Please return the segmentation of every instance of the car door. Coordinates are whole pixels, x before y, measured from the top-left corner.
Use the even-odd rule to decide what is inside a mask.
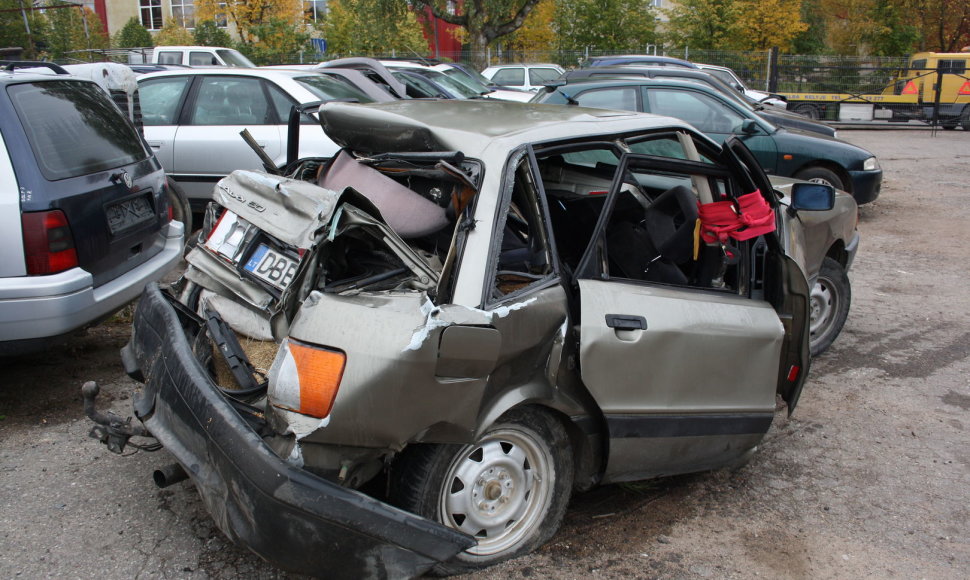
[[[247,129],[261,148],[272,159],[283,160],[285,121],[278,119],[262,80],[254,77],[227,75],[204,75],[199,78],[190,95],[175,137],[174,164],[174,177],[184,185],[189,198],[209,197],[216,182],[236,169],[262,170],[261,159],[239,135],[242,130]]]
[[[186,75],[173,76],[150,77],[139,82],[138,92],[142,116],[144,137],[167,173],[172,174],[176,173],[175,158],[175,138],[178,127],[178,120],[194,77]]]
[[[715,191],[735,195],[741,190],[729,168],[716,164],[628,153],[623,158],[590,243],[576,271],[580,303],[580,366],[582,379],[602,410],[609,432],[611,449],[605,477],[610,482],[712,468],[731,460],[757,444],[771,423],[786,327],[763,294],[756,261],[762,242],[755,240],[738,243],[727,253],[721,245],[701,245],[694,236],[696,217],[689,215],[692,204],[696,209],[695,185],[703,181]],[[667,207],[671,192],[677,189],[684,202]],[[714,266],[715,276],[701,274]]]
[[[777,150],[774,140],[765,128],[755,121],[749,133],[743,132],[744,122],[750,118],[722,100],[704,92],[683,88],[651,86],[644,88],[644,112],[670,116],[686,121],[713,139],[722,143],[732,136],[736,136],[745,143],[768,173],[775,173],[778,167]]]

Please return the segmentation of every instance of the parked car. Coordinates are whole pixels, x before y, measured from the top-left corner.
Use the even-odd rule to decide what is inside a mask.
[[[609,56],[590,57],[584,64],[584,67],[616,66],[629,65],[642,65],[696,69],[700,67],[687,60],[670,57],[651,55],[613,55]]]
[[[0,355],[19,354],[43,349],[59,338],[106,318],[138,296],[145,284],[166,274],[182,256],[183,225],[171,219],[163,170],[130,121],[120,112],[104,90],[92,81],[75,77],[55,65],[40,63],[9,63],[0,73],[0,320]],[[57,74],[42,74],[15,70],[39,64]]]
[[[697,63],[697,65],[701,70],[713,75],[756,102],[784,109],[787,109],[787,103],[781,95],[773,94],[749,88],[732,69],[723,66]]]
[[[161,72],[141,76],[138,81],[145,137],[168,174],[183,188],[195,211],[202,211],[212,196],[212,190],[217,181],[235,169],[262,168],[262,163],[259,157],[239,135],[246,128],[268,157],[280,165],[285,161],[286,125],[291,106],[323,100],[350,100],[365,103],[375,100],[346,83],[308,71],[236,68],[212,68]],[[327,136],[318,131],[304,131],[301,135],[300,156],[330,156],[339,149]],[[307,116],[303,122],[315,125],[315,120]]]
[[[126,371],[146,385],[134,395],[139,423],[123,424],[95,411],[96,384],[85,384],[86,408],[117,452],[128,436],[152,434],[180,463],[157,472],[160,485],[190,476],[217,524],[227,536],[291,572],[349,577],[410,577],[434,567],[438,573],[466,572],[529,552],[556,534],[573,489],[714,468],[743,460],[761,442],[773,419],[778,393],[793,411],[810,367],[810,289],[823,275],[836,281],[848,309],[848,270],[858,244],[856,203],[827,185],[785,181],[785,195],[778,192],[737,137],[719,145],[680,120],[636,113],[498,102],[412,100],[370,105],[326,103],[318,114],[324,129],[344,149],[329,161],[307,160],[288,178],[249,171],[236,171],[220,183],[200,244],[188,256],[184,283],[170,292],[147,288],[135,315],[131,342],[122,350]]]
[[[540,63],[516,63],[490,66],[482,71],[482,75],[498,85],[522,89],[535,93],[546,83],[556,80],[565,72],[563,68],[556,64]]]
[[[204,67],[215,66],[238,67],[254,68],[256,65],[240,52],[230,48],[205,46],[158,46],[152,51],[150,62],[154,64],[200,66]]]
[[[562,81],[573,82],[588,79],[602,80],[608,78],[638,77],[689,80],[710,86],[776,126],[803,130],[833,137],[837,136],[836,130],[831,126],[798,113],[788,111],[778,107],[764,105],[747,96],[708,71],[673,67],[637,66],[612,66],[570,70],[563,74]],[[548,85],[560,86],[557,80]]]
[[[406,70],[423,75],[439,84],[449,88],[453,88],[458,98],[488,98],[521,102],[528,102],[532,97],[531,93],[513,88],[490,86],[488,82],[483,82],[463,68],[448,63],[426,64],[422,62],[403,60],[386,60],[380,62],[392,70]]]
[[[863,148],[815,133],[778,127],[722,93],[700,83],[668,79],[641,79],[629,78],[569,83],[539,94],[533,102],[562,105],[577,105],[647,112],[675,117],[686,121],[712,138],[722,142],[734,135],[745,143],[768,173],[827,184],[850,193],[860,205],[878,198],[882,180],[882,171],[875,156]]]

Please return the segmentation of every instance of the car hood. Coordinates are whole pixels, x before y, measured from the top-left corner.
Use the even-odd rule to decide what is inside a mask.
[[[773,136],[777,144],[779,150],[786,150],[793,153],[797,152],[816,159],[826,159],[835,161],[850,170],[861,169],[862,161],[874,155],[870,152],[858,146],[848,143],[837,138],[799,129],[779,127]]]
[[[781,127],[806,131],[831,137],[835,137],[835,129],[826,124],[814,121],[802,115],[773,107],[769,107],[762,110],[757,111],[758,115],[770,122]]]

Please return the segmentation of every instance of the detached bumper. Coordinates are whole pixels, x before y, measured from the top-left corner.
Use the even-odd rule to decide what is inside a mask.
[[[268,446],[213,385],[192,352],[186,333],[195,324],[179,314],[155,283],[146,288],[135,315],[132,339],[122,352],[127,372],[140,379],[144,377],[145,387],[135,398],[135,412],[158,440],[173,454],[194,482],[216,524],[228,537],[282,568],[296,573],[333,578],[394,578],[415,576],[476,543],[473,538],[330,482],[284,462]]]

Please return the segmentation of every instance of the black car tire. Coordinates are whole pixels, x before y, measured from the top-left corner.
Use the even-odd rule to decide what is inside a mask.
[[[818,183],[822,183],[830,185],[840,190],[846,190],[843,180],[833,171],[825,167],[819,166],[812,166],[800,170],[793,176],[797,179]]]
[[[836,339],[845,325],[851,303],[851,286],[845,270],[839,262],[827,256],[823,261],[817,280],[810,293],[810,350],[813,357],[823,353]]]
[[[569,501],[573,479],[573,462],[569,438],[562,423],[549,413],[537,408],[523,407],[506,412],[472,444],[417,444],[409,446],[398,458],[392,471],[391,502],[402,508],[478,538],[477,545],[436,566],[433,571],[441,576],[470,572],[530,552],[550,539],[558,529]]]
[[[814,105],[810,104],[798,104],[793,110],[793,112],[799,114],[803,115],[812,120],[818,120],[821,118],[821,114],[819,108]]]
[[[193,218],[190,204],[184,191],[178,183],[170,177],[166,175],[168,199],[171,206],[174,220],[182,222],[184,226],[185,238],[188,240],[192,231],[192,224]]]
[[[970,105],[966,105],[963,110],[960,116],[959,124],[964,131],[970,131]]]

